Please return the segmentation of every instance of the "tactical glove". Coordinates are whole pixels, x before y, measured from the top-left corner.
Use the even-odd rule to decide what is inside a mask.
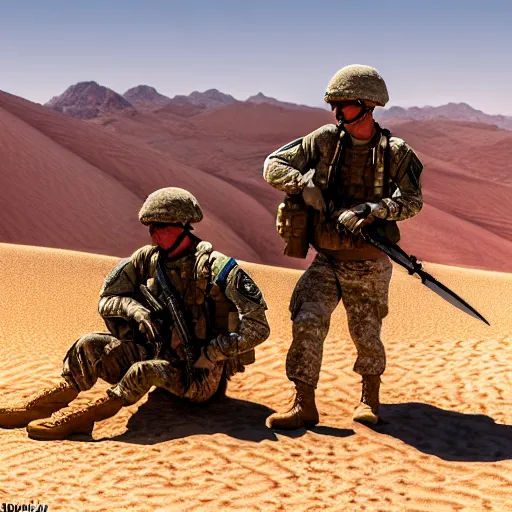
[[[356,234],[360,229],[374,221],[374,217],[385,219],[387,215],[387,210],[379,203],[366,202],[346,210],[338,217],[338,224],[343,227]]]
[[[132,317],[139,325],[139,331],[147,336],[148,340],[151,342],[155,341],[157,337],[157,331],[154,325],[151,320],[151,316],[149,311],[142,307],[139,307],[133,312]]]

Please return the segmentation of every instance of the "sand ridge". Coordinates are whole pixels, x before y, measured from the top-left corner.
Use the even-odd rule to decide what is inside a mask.
[[[512,510],[512,486],[511,313],[506,301],[512,289],[512,275],[424,263],[426,270],[462,296],[491,322],[490,328],[450,306],[400,268],[395,268],[390,295],[390,313],[382,329],[389,360],[382,387],[382,414],[387,423],[372,430],[349,419],[360,392],[358,376],[351,371],[356,353],[349,339],[342,306],[335,312],[324,352],[324,363],[317,395],[322,422],[316,429],[288,434],[272,432],[263,425],[266,415],[288,403],[292,389],[284,373],[285,354],[290,342],[291,327],[287,310],[289,297],[301,271],[241,263],[261,286],[268,304],[272,335],[257,351],[257,362],[230,384],[227,402],[199,407],[181,403],[158,391],[95,427],[92,439],[82,436],[60,442],[39,442],[28,439],[24,430],[0,430],[0,502],[26,503],[32,500],[50,505],[49,510],[130,511],[248,510],[447,511]],[[104,276],[119,258],[36,247],[0,244],[0,280],[2,284],[0,331],[0,404],[15,401],[58,379],[62,357],[73,340],[87,332],[105,329],[96,309],[98,293]],[[79,404],[100,395],[108,385],[102,383],[78,399]]]

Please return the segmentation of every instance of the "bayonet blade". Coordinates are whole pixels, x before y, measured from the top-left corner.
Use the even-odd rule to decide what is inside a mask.
[[[452,305],[464,312],[477,319],[481,320],[485,323],[490,326],[489,322],[471,306],[454,292],[438,281],[432,276],[426,272],[420,271],[419,274],[422,280],[422,283]]]
[[[415,256],[409,256],[398,246],[382,235],[371,224],[360,231],[366,241],[386,253],[391,259],[405,268],[412,275],[415,273],[419,275],[423,284],[445,300],[462,311],[490,326],[489,322],[464,300],[429,274],[422,270],[422,265],[417,260]]]

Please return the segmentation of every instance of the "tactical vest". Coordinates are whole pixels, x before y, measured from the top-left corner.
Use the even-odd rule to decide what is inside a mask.
[[[351,143],[349,135],[345,132],[341,132],[329,166],[327,176],[318,175],[313,178],[315,184],[322,189],[327,208],[331,212],[330,219],[324,219],[319,212],[314,212],[312,220],[312,244],[319,252],[325,251],[337,251],[364,250],[370,258],[380,256],[379,250],[371,246],[361,236],[352,234],[347,229],[340,233],[337,229],[336,220],[342,210],[367,202],[377,202],[388,195],[389,187],[389,131],[380,129],[368,144],[358,146]]]
[[[194,342],[199,349],[220,334],[228,335],[232,332],[238,332],[239,326],[239,317],[237,308],[224,294],[220,288],[213,282],[211,253],[213,248],[209,242],[201,241],[197,246],[194,253],[173,261],[169,260],[165,262],[165,270],[172,283],[181,296],[185,307],[185,316],[191,335],[195,338]],[[159,297],[161,291],[158,282],[155,277],[158,258],[158,250],[155,246],[149,253],[141,271],[147,278],[144,283],[154,297]],[[254,351],[250,351],[241,355],[234,360],[227,363],[227,373],[228,377],[239,371],[244,371],[243,366],[255,362]],[[110,331],[117,337],[130,338],[134,334],[126,329],[126,322],[121,319],[107,318],[105,322]],[[133,298],[145,306],[145,298],[139,290],[134,290]],[[104,289],[109,283],[115,280],[114,270],[105,280]],[[117,274],[122,270],[123,261],[118,266]],[[173,341],[177,341],[176,334],[173,329]]]
[[[327,219],[324,214],[307,207],[301,198],[286,198],[278,212],[277,227],[279,232],[288,243],[284,253],[292,256],[304,258],[307,253],[307,247],[310,243],[318,252],[364,250],[369,258],[381,256],[378,249],[372,247],[362,237],[346,231],[338,232],[336,220],[342,210],[366,202],[376,202],[389,195],[390,165],[389,142],[390,132],[380,127],[373,140],[367,144],[359,146],[351,144],[349,135],[345,132],[339,132],[337,143],[328,167],[316,172],[313,178],[313,183],[322,190],[327,209],[330,213]],[[381,221],[377,218],[374,222],[381,225],[388,236],[396,243],[399,239],[399,232],[395,222]]]

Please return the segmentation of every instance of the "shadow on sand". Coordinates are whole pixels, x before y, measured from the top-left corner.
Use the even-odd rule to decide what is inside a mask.
[[[280,435],[292,438],[299,438],[303,436],[308,432],[311,432],[320,435],[342,438],[344,437],[348,437],[355,434],[355,430],[326,426],[322,425],[318,426],[307,428],[302,428],[294,430],[289,430],[273,429],[274,432]]]
[[[375,432],[386,434],[401,440],[420,451],[448,461],[489,462],[512,459],[512,426],[498,424],[489,416],[477,414],[467,414],[444,410],[428,404],[410,402],[412,403],[381,405],[380,412],[384,422],[372,428]]]
[[[241,440],[259,442],[266,440],[277,441],[277,436],[265,426],[265,419],[273,411],[265,406],[253,402],[226,397],[202,404],[194,404],[174,397],[162,389],[157,389],[150,393],[148,399],[131,417],[127,424],[127,431],[121,435],[108,439],[112,441],[149,445],[171,440],[197,435],[205,435],[221,433]],[[97,441],[108,440],[104,438]]]

